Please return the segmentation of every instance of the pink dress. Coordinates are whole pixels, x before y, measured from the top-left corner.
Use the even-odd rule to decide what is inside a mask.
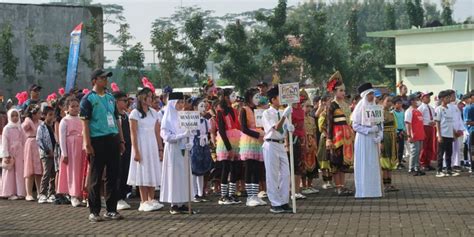
[[[5,127],[3,131],[2,138],[2,147],[4,156],[8,157],[8,156],[12,157],[15,161],[13,169],[7,170],[2,170],[2,183],[0,192],[0,196],[9,197],[14,195],[22,197],[26,196],[26,193],[24,177],[24,149],[23,145],[25,141],[25,137],[20,127]]]
[[[60,164],[58,186],[58,193],[68,194],[74,197],[82,197],[83,193],[83,182],[84,178],[83,173],[84,160],[83,139],[82,133],[83,129],[82,123],[79,117],[74,117],[69,115],[61,120],[59,127],[59,139],[61,150],[61,154],[68,157],[68,162],[66,165],[61,158]]]
[[[36,141],[37,130],[40,122],[34,123],[28,116],[22,124],[22,127],[26,137],[26,140],[24,148],[24,176],[25,178],[29,177],[33,175],[42,175],[43,170],[42,165],[40,158],[39,152],[39,148]]]

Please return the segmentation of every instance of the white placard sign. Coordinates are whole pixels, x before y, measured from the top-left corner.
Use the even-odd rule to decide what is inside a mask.
[[[380,123],[384,121],[383,112],[383,107],[379,105],[370,105],[365,108],[363,116],[364,123],[362,124],[368,124],[368,123],[372,124],[376,124]]]
[[[299,84],[297,83],[289,83],[285,84],[279,84],[279,88],[280,104],[291,104],[298,103],[300,102],[299,89]]]
[[[200,118],[200,114],[199,111],[179,111],[178,113],[179,119],[179,123],[181,128],[191,130],[195,130],[199,129]]]
[[[254,111],[256,127],[261,127],[259,128],[263,127],[263,120],[262,122],[263,114],[264,110],[262,109],[255,109]]]

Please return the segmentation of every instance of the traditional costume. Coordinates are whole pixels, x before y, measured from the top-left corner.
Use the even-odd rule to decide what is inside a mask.
[[[364,117],[365,111],[368,107],[376,103],[367,101],[367,95],[374,92],[370,83],[365,83],[358,88],[358,91],[362,98],[356,106],[352,115],[352,125],[356,133],[354,154],[355,154],[354,170],[355,190],[356,191],[355,198],[368,198],[381,197],[382,193],[381,176],[379,159],[380,153],[378,145],[379,145],[383,137],[382,124],[374,124]]]
[[[160,194],[160,201],[163,202],[170,203],[172,207],[170,211],[172,214],[181,211],[186,211],[187,207],[183,204],[189,201],[190,194],[188,189],[190,181],[187,166],[188,160],[185,159],[184,154],[190,135],[190,133],[180,128],[178,112],[176,108],[177,101],[185,99],[182,93],[171,93],[169,96],[168,102],[161,125],[161,136],[165,142],[162,174]]]

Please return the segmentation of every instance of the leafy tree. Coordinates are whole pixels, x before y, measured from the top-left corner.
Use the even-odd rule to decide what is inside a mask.
[[[237,20],[235,24],[229,24],[226,28],[224,32],[225,43],[217,46],[218,51],[225,55],[225,59],[222,63],[219,68],[223,78],[226,79],[234,85],[241,94],[249,87],[251,80],[255,78],[258,68],[254,60],[254,56],[257,51],[256,46],[256,42],[248,37],[242,24]]]
[[[64,85],[67,72],[68,61],[69,53],[69,48],[65,46],[63,46],[59,44],[55,44],[51,47],[54,49],[54,55],[53,55],[56,62],[57,63],[60,65],[60,78],[63,78],[61,84]]]
[[[424,22],[424,10],[420,0],[406,0],[407,13],[408,13],[410,24],[412,26],[418,27],[422,27]]]
[[[292,28],[288,25],[286,20],[287,16],[287,4],[286,0],[279,0],[277,7],[274,9],[272,15],[266,16],[262,13],[257,13],[256,18],[257,22],[263,23],[268,29],[264,31],[260,31],[257,33],[263,47],[268,47],[271,57],[272,61],[273,81],[275,84],[279,83],[281,76],[284,75],[283,70],[283,60],[291,54],[292,50],[288,42],[287,37],[293,33]]]
[[[454,3],[454,1],[446,0],[442,0],[442,23],[445,25],[451,25],[455,24],[455,23],[452,17],[453,12],[451,8],[451,7]]]
[[[137,87],[140,77],[140,71],[144,66],[144,55],[142,43],[138,43],[133,46],[129,45],[129,40],[133,39],[129,31],[129,24],[121,24],[119,30],[117,31],[118,35],[117,40],[118,44],[121,49],[121,55],[118,59],[117,63],[117,67],[125,71],[122,78],[122,84],[126,92]]]
[[[31,45],[31,49],[29,51],[33,61],[34,70],[39,74],[43,73],[44,71],[44,66],[47,61],[49,57],[49,47],[46,45],[36,43],[34,35],[34,31],[32,28],[28,28],[26,32],[27,37],[28,41]]]
[[[349,38],[348,36],[348,43],[350,51],[350,57],[352,61],[357,55],[359,51],[360,46],[360,42],[358,34],[358,28],[357,24],[358,20],[358,11],[356,7],[353,7],[351,11],[347,25]]]
[[[8,80],[6,81],[11,82],[17,79],[16,71],[19,61],[17,57],[13,53],[12,41],[14,37],[12,30],[11,24],[9,23],[4,24],[0,33],[0,62],[2,66],[2,70],[3,76]]]
[[[168,85],[173,85],[175,81],[179,74],[178,67],[179,66],[178,55],[184,51],[184,45],[178,39],[178,30],[169,24],[157,18],[153,24],[152,29],[151,43],[158,54],[159,64],[159,68],[161,80],[161,86]]]
[[[220,38],[217,32],[211,32],[206,34],[204,31],[205,27],[205,22],[203,16],[199,14],[195,14],[185,22],[184,27],[185,42],[186,42],[183,53],[182,64],[185,68],[189,69],[196,73],[195,76],[198,82],[201,78],[202,73],[203,74],[207,67],[206,62],[211,52],[212,47],[218,38]]]

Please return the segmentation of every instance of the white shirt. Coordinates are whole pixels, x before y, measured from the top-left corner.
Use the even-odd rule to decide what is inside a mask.
[[[440,133],[441,137],[452,138],[454,137],[454,111],[448,107],[446,108],[442,106],[438,106],[435,110],[435,121],[440,122],[440,129],[441,129]]]
[[[431,122],[434,122],[435,113],[434,109],[431,105],[423,103],[418,108],[418,110],[422,113],[423,119],[423,123],[425,126],[430,125]],[[431,111],[431,116],[430,114]]]
[[[270,108],[264,111],[262,116],[262,120],[263,126],[265,133],[264,139],[284,140],[285,138],[285,133],[281,133],[279,132],[275,129],[278,123],[282,116],[280,114],[279,116],[279,111],[272,107],[270,107]],[[284,123],[284,124],[288,123],[287,119]]]

